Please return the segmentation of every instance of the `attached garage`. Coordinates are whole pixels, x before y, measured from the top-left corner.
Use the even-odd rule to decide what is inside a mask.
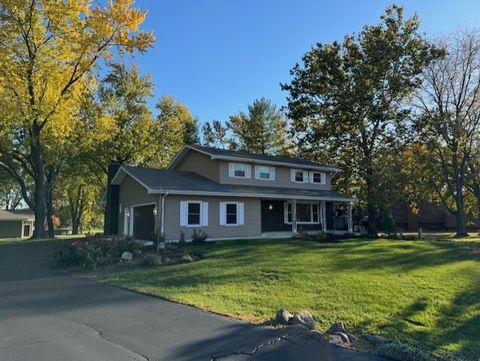
[[[129,207],[125,213],[124,217],[124,234],[136,239],[145,240],[154,240],[155,232],[155,220],[156,206],[154,202],[150,204],[136,205]]]
[[[27,209],[23,209],[19,210],[0,210],[0,238],[27,238],[31,237],[33,233],[34,221],[34,214],[31,210]]]

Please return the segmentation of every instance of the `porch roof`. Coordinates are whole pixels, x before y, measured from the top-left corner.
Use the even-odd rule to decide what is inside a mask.
[[[112,184],[120,184],[126,175],[130,176],[146,188],[148,193],[168,194],[209,195],[282,199],[296,199],[311,200],[315,199],[337,201],[349,201],[353,200],[352,198],[337,192],[329,190],[321,190],[264,186],[238,185],[224,184],[218,183],[210,179],[193,172],[180,171],[126,166],[122,166],[112,180]]]

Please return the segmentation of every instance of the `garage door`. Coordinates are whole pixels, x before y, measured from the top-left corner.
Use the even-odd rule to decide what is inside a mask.
[[[147,240],[153,240],[155,232],[155,221],[153,213],[155,207],[154,204],[150,205],[134,207],[133,232],[133,236],[138,239]]]

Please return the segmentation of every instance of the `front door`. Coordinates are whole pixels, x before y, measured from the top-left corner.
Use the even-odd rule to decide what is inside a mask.
[[[133,237],[138,239],[147,240],[153,240],[155,233],[155,217],[153,213],[155,206],[154,204],[144,206],[134,207],[133,216]]]
[[[287,231],[287,232],[292,230],[291,224],[286,224],[284,218],[284,201],[271,200],[261,200],[261,216],[262,232],[276,232]]]

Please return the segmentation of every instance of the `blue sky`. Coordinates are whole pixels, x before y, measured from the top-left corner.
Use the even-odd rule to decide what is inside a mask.
[[[143,73],[150,73],[156,85],[156,98],[165,94],[173,95],[181,102],[187,105],[193,115],[198,117],[201,123],[215,119],[225,121],[231,115],[245,109],[254,99],[265,96],[279,106],[284,105],[286,94],[280,90],[279,83],[289,81],[289,70],[314,43],[341,40],[345,34],[359,31],[363,25],[377,23],[380,15],[391,2],[378,0],[338,0],[334,1],[306,0],[137,0],[135,6],[148,10],[147,20],[141,28],[155,32],[156,45],[144,55],[136,54],[133,60],[139,64]],[[414,1],[397,1],[396,4],[404,6],[407,15],[417,13],[420,18],[422,31],[433,37],[455,30],[460,26],[480,26],[480,0],[419,0]]]

